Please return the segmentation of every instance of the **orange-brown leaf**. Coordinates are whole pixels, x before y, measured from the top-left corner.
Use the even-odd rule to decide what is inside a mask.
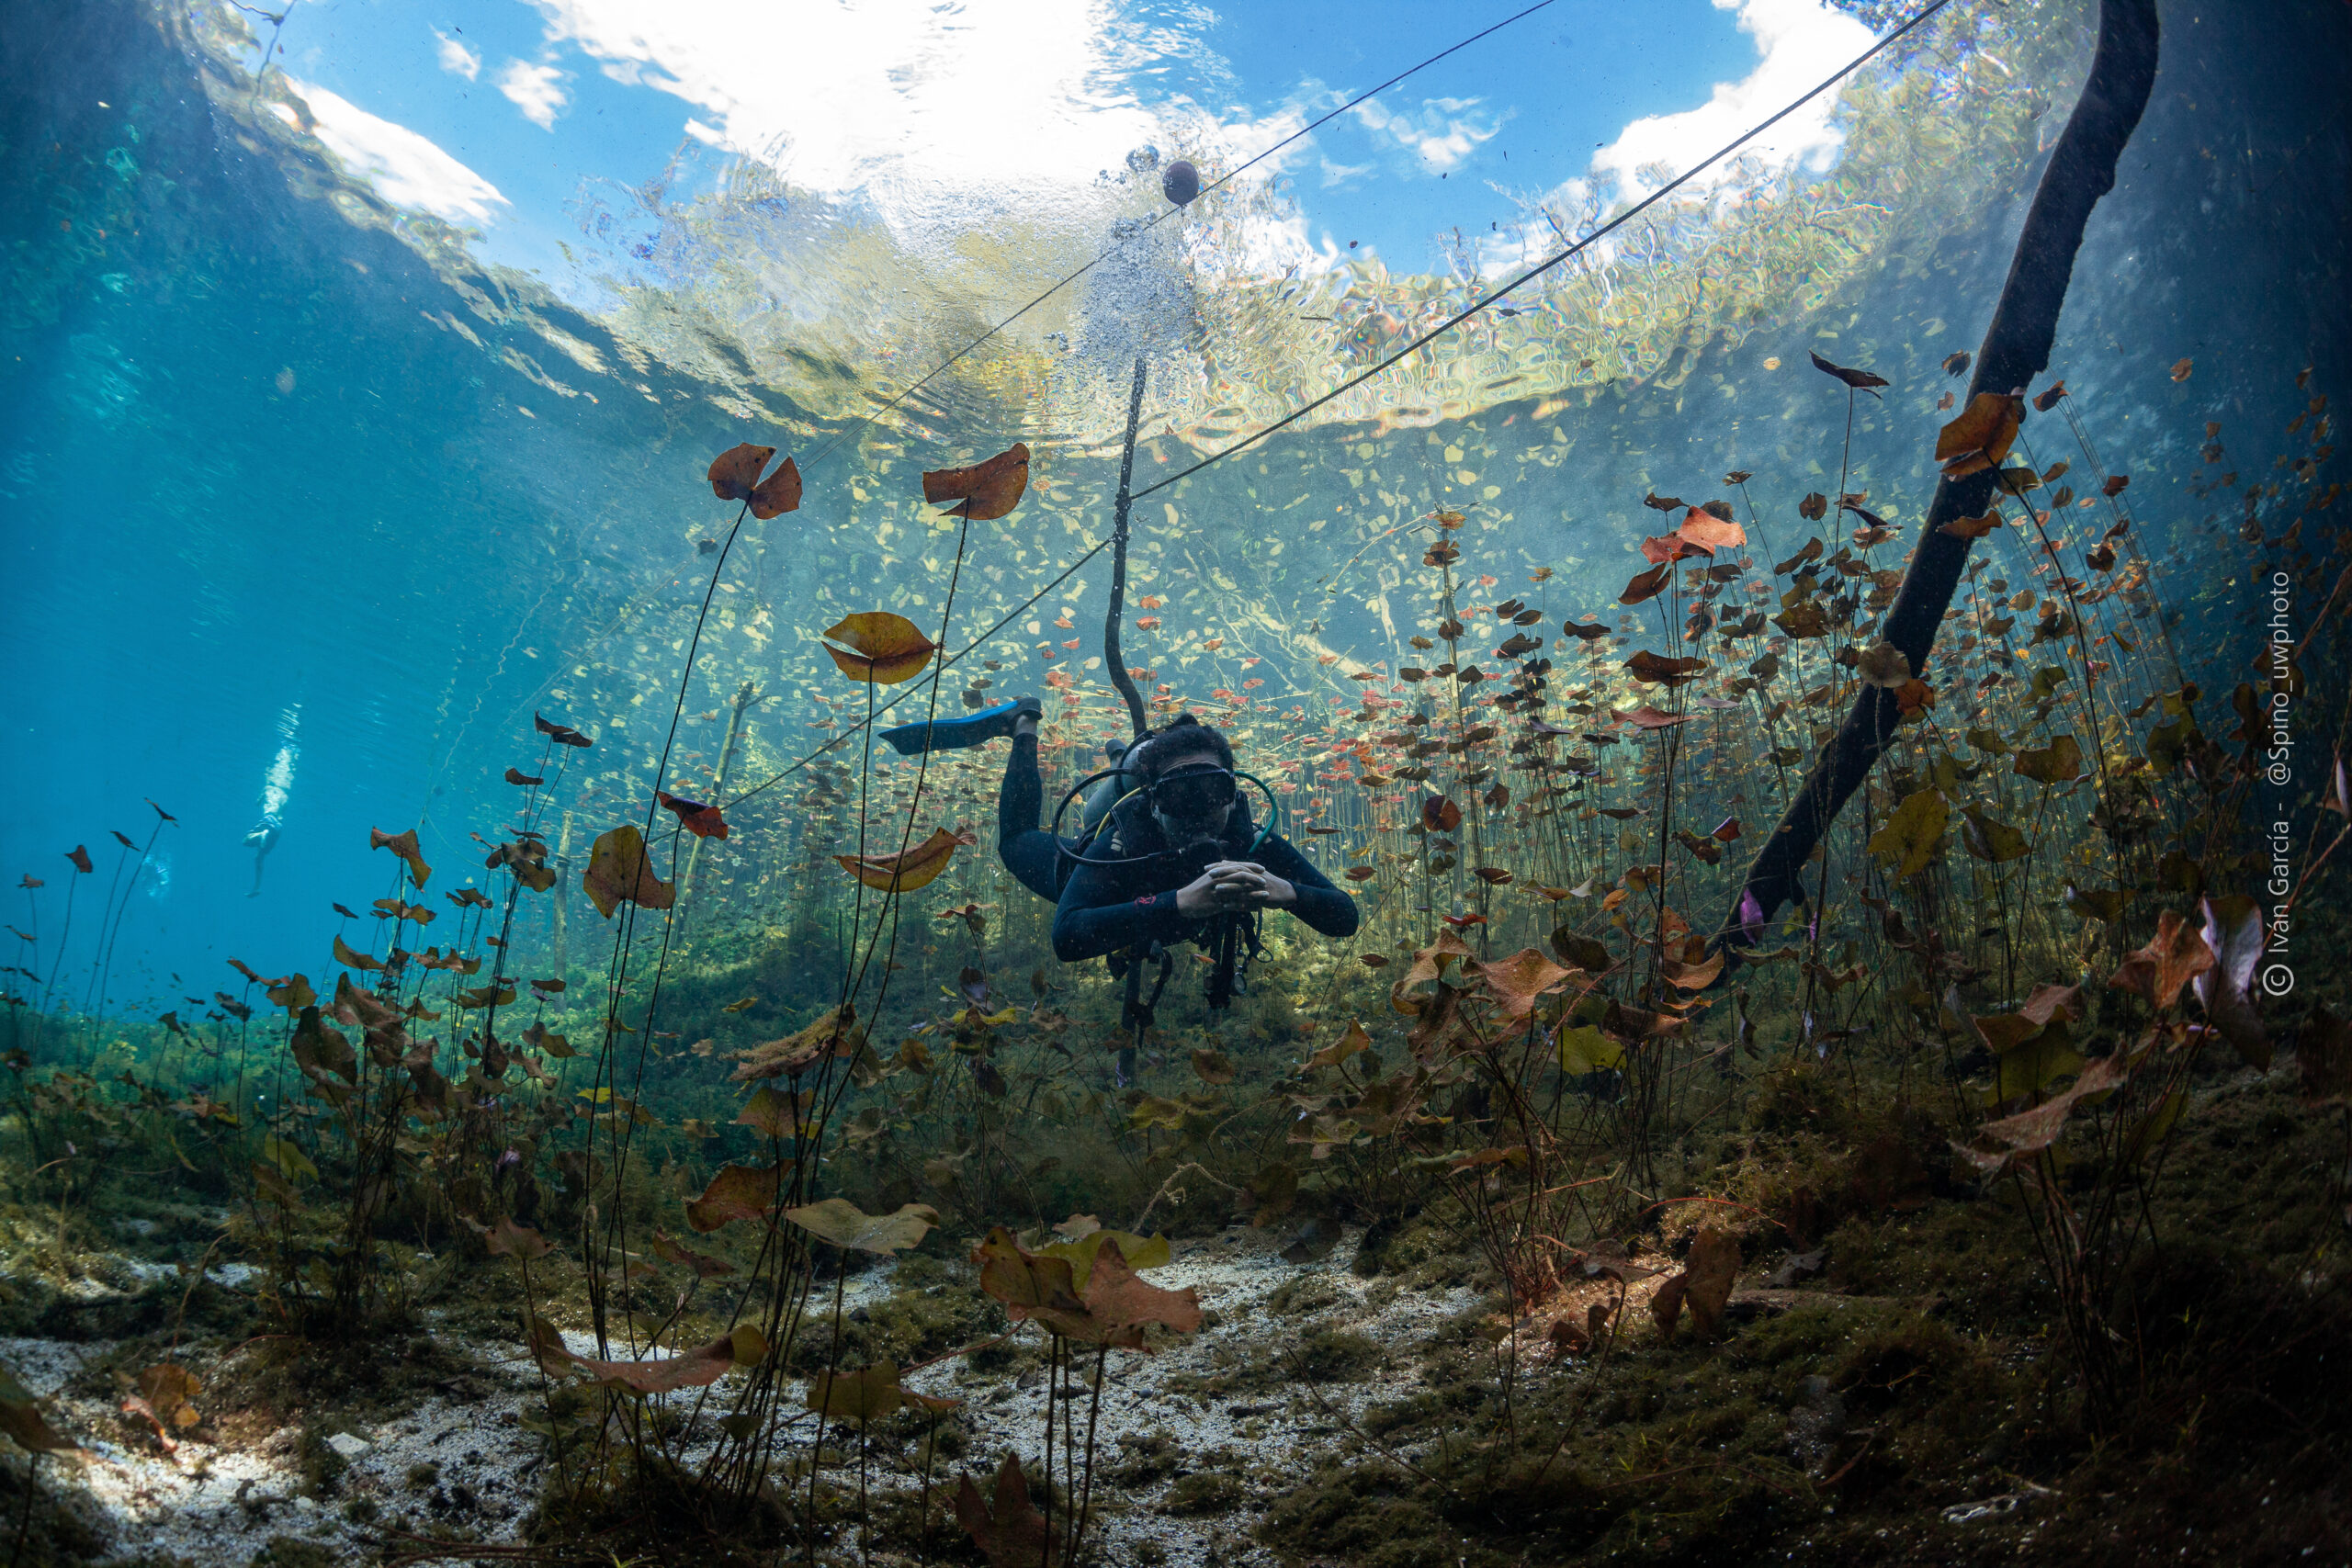
[[[849,645],[846,649],[827,644],[825,648],[843,674],[855,681],[887,684],[899,682],[917,675],[927,666],[937,648],[910,620],[888,612],[865,612],[846,616],[821,635]]]
[[[1963,477],[1992,468],[2007,457],[2018,435],[2024,412],[2023,400],[2005,394],[1979,392],[1958,417],[1941,428],[1934,453],[1945,478]]]
[[[1025,444],[1016,443],[1012,447],[975,466],[926,472],[923,476],[924,499],[933,504],[958,502],[952,513],[978,521],[1004,517],[1017,505],[1025,491],[1029,475],[1030,453]]]
[[[946,869],[957,847],[976,841],[971,835],[956,833],[941,827],[922,842],[897,854],[876,856],[835,855],[835,860],[866,886],[888,893],[910,891],[927,886]]]
[[[634,902],[646,908],[662,910],[673,908],[675,888],[656,876],[639,828],[627,824],[601,834],[594,842],[588,867],[582,876],[583,888],[601,916],[608,919],[620,902]]]

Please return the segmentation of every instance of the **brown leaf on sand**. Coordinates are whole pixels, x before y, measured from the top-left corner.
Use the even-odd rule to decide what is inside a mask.
[[[532,1318],[529,1348],[542,1368],[553,1375],[580,1372],[598,1382],[644,1394],[666,1393],[711,1384],[737,1363],[737,1346],[734,1337],[723,1337],[672,1357],[631,1361],[612,1361],[580,1356],[566,1348],[560,1331],[545,1318]]]
[[[923,497],[930,503],[957,502],[951,513],[975,520],[1003,518],[1018,504],[1025,491],[1029,476],[1030,452],[1025,444],[1018,443],[1007,450],[980,463],[963,468],[924,472]]]
[[[1701,1338],[1712,1338],[1718,1328],[1738,1271],[1741,1257],[1740,1246],[1736,1235],[1712,1227],[1703,1227],[1695,1235],[1684,1263],[1685,1302],[1692,1315],[1694,1329]]]
[[[1050,1530],[1044,1517],[1034,1506],[1016,1456],[1008,1451],[1000,1466],[995,1485],[995,1505],[992,1511],[968,1474],[962,1477],[956,1503],[956,1517],[992,1568],[1023,1568],[1052,1561],[1059,1532]]]

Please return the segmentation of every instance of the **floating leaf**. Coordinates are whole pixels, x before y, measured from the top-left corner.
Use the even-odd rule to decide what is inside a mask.
[[[786,1219],[838,1247],[880,1255],[889,1255],[919,1245],[925,1235],[942,1222],[938,1211],[929,1205],[909,1202],[889,1215],[869,1216],[847,1201],[837,1197],[784,1212]]]
[[[505,770],[504,781],[511,784],[526,787],[537,787],[545,783],[544,776],[524,774],[516,768],[510,766]]]
[[[1528,947],[1502,961],[1478,963],[1477,967],[1488,994],[1496,1000],[1499,1016],[1509,1019],[1524,1019],[1532,1013],[1539,998],[1574,976],[1577,972],[1559,965],[1536,948]]]
[[[1964,374],[1972,362],[1972,356],[1968,351],[1956,351],[1941,361],[1941,367],[1948,375],[1956,378]]]
[[[553,743],[582,749],[585,749],[593,745],[592,740],[577,729],[556,724],[535,712],[534,726],[537,732],[547,735]]]
[[[1924,871],[1934,857],[1948,820],[1949,804],[1940,791],[1931,787],[1906,795],[1883,827],[1871,836],[1868,846],[1871,853],[1894,866],[1893,875],[1899,879]]]
[[[647,909],[666,910],[674,905],[674,888],[656,876],[639,828],[625,824],[599,835],[593,844],[589,863],[582,878],[583,888],[601,916],[608,919],[620,902],[633,902]]]
[[[1556,1040],[1562,1072],[1576,1076],[1600,1071],[1619,1069],[1623,1063],[1623,1048],[1592,1024],[1561,1028]]]
[[[715,1256],[699,1253],[684,1247],[658,1227],[653,1235],[650,1247],[657,1257],[670,1263],[690,1268],[698,1279],[722,1278],[733,1275],[737,1271],[733,1264]]]
[[[972,835],[954,833],[942,827],[922,842],[897,855],[876,856],[835,855],[833,859],[866,886],[888,893],[910,891],[925,886],[946,869],[957,846],[976,842]]]
[[[2019,431],[2024,411],[2022,399],[1992,392],[1982,392],[1973,397],[1959,416],[1941,428],[1934,453],[1945,478],[1960,478],[1994,468],[2007,457]]]
[[[1372,1043],[1369,1035],[1360,1021],[1351,1022],[1340,1040],[1314,1053],[1304,1066],[1308,1068],[1336,1066],[1356,1054],[1370,1049]]]
[[[1621,604],[1631,605],[1638,604],[1655,597],[1665,589],[1671,577],[1672,566],[1669,559],[1633,577],[1619,596]]]
[[[791,1166],[789,1161],[768,1167],[725,1166],[710,1180],[701,1196],[684,1204],[688,1223],[697,1233],[710,1233],[736,1221],[764,1219],[775,1207],[782,1181]]]
[[[1695,657],[1669,657],[1642,649],[1624,661],[1624,667],[1636,682],[1667,685],[1670,688],[1681,685],[1698,678],[1708,667],[1707,660]]]
[[[818,1063],[830,1057],[854,1058],[865,1042],[864,1032],[855,1027],[854,1005],[845,1003],[828,1010],[787,1037],[752,1045],[738,1054],[739,1066],[732,1076],[735,1082],[747,1082],[757,1078],[780,1076],[798,1077]]]
[[[1423,826],[1431,832],[1449,833],[1458,827],[1464,817],[1461,808],[1442,794],[1427,797],[1421,803],[1420,817]]]
[[[1220,1051],[1205,1047],[1192,1050],[1190,1060],[1193,1069],[1204,1083],[1214,1087],[1231,1083],[1237,1076],[1237,1070],[1231,1059]]]
[[[1892,385],[1887,379],[1869,371],[1838,366],[1816,353],[1810,353],[1810,358],[1815,367],[1839,380],[1849,388],[1865,390]]]
[[[2193,371],[2193,359],[2184,357],[2174,364],[2169,372],[2170,378],[2177,383],[2186,382],[2190,377]]]
[[[2160,911],[2156,934],[2144,946],[2129,955],[2109,979],[2110,987],[2136,991],[2159,1010],[2173,1007],[2182,987],[2196,976],[2212,969],[2217,959],[2197,928],[2189,926],[2175,910]]]
[[[316,996],[306,977],[299,973],[274,986],[266,986],[265,994],[273,1004],[292,1012],[311,1007],[316,1000]]]
[[[86,874],[92,872],[93,864],[87,852],[85,845],[78,844],[72,850],[65,852],[66,857],[75,867],[78,872]]]
[[[2067,394],[2065,385],[2062,378],[2033,398],[2033,407],[2039,412],[2048,412]]]
[[[1717,550],[1741,547],[1747,542],[1745,531],[1736,522],[1718,517],[1702,509],[1693,508],[1676,529],[1677,535],[1693,548],[1711,555]]]
[[[700,838],[726,839],[729,835],[729,828],[717,806],[702,803],[656,789],[655,795],[658,805],[676,815],[686,830]]]
[[[332,939],[332,951],[336,961],[351,968],[366,971],[380,970],[383,966],[382,962],[370,955],[352,949],[338,935]]]
[[[898,683],[922,672],[938,649],[911,621],[889,612],[865,612],[846,616],[821,635],[849,645],[847,649],[823,645],[842,672],[852,680],[880,684]]]
[[[2123,1080],[2127,1071],[2125,1054],[2120,1051],[2086,1065],[2070,1089],[2027,1111],[1985,1123],[1977,1131],[1981,1144],[1996,1145],[1992,1148],[1962,1144],[1952,1146],[1986,1176],[1998,1173],[2017,1156],[2037,1154],[2055,1142],[2075,1105],[2084,1098],[2113,1089]]]
[[[1867,685],[1881,689],[1896,689],[1912,680],[1913,672],[1907,655],[1883,638],[1862,650],[1857,658],[1855,668],[1857,673]]]
[[[802,497],[802,480],[794,459],[788,458],[763,480],[759,475],[776,448],[741,444],[723,453],[712,462],[707,475],[715,495],[722,499],[748,502],[753,516],[765,520],[797,509]]]
[[[1961,830],[1963,842],[1970,853],[1978,859],[1996,864],[2022,858],[2030,852],[2030,845],[2020,830],[1994,818],[1973,804],[1964,807],[1964,821]]]
[[[925,472],[922,479],[924,500],[932,504],[958,502],[949,513],[975,520],[1003,518],[1020,502],[1029,480],[1030,452],[1025,444],[1017,443],[1008,450],[974,466]]]
[[[398,834],[386,834],[370,828],[370,849],[389,849],[406,863],[414,886],[422,890],[431,874],[431,867],[422,858],[416,829],[412,829]]]
[[[2071,782],[2082,774],[2082,751],[2072,734],[2060,734],[2048,747],[2017,751],[2013,766],[2016,774],[2047,784]]]
[[[1165,1266],[1172,1258],[1171,1243],[1163,1233],[1147,1238],[1122,1231],[1104,1228],[1084,1216],[1073,1216],[1073,1220],[1085,1219],[1095,1227],[1072,1235],[1068,1223],[1056,1233],[1065,1237],[1039,1249],[1039,1256],[1063,1258],[1071,1265],[1074,1287],[1082,1296],[1091,1295],[1088,1288],[1096,1258],[1106,1243],[1114,1243],[1128,1268],[1138,1270]]]

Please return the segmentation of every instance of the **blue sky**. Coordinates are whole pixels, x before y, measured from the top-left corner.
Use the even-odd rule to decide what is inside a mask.
[[[1437,5],[1403,0],[1288,0],[1221,8],[1088,0],[481,0],[432,6],[367,0],[301,0],[284,27],[279,63],[308,101],[322,141],[385,197],[481,230],[484,257],[543,272],[560,286],[583,195],[652,181],[684,151],[700,179],[741,155],[774,164],[792,186],[904,214],[954,212],[963,201],[1045,201],[1085,185],[1138,144],[1201,148],[1231,164],[1385,77],[1523,8],[1526,0]],[[1598,163],[1624,175],[1653,156],[1675,164],[1715,145],[1842,62],[1868,36],[1815,0],[1556,0],[1336,120],[1283,155],[1279,168],[1303,216],[1291,241],[1328,255],[1355,241],[1402,271],[1438,265],[1432,234],[1509,225],[1529,201],[1574,191]],[[1779,152],[1819,164],[1836,136],[1818,115],[1789,125]]]

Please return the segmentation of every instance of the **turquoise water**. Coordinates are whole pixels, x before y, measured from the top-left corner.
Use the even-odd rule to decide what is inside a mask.
[[[334,901],[361,908],[384,876],[367,833],[417,826],[440,893],[470,874],[514,811],[503,768],[535,768],[534,710],[597,735],[586,814],[633,819],[643,804],[716,539],[732,518],[700,482],[711,455],[746,438],[802,454],[808,502],[735,546],[684,706],[682,790],[716,763],[726,704],[747,679],[762,690],[738,779],[763,779],[807,751],[828,685],[811,635],[849,609],[937,615],[953,539],[920,521],[914,475],[1028,440],[1040,483],[1023,512],[975,532],[965,590],[975,631],[1105,534],[1128,334],[1154,360],[1144,479],[1221,448],[1400,343],[1408,299],[1467,301],[1476,278],[1414,257],[1299,281],[1256,270],[1233,211],[1164,231],[871,427],[854,420],[1100,246],[1112,220],[1156,212],[1153,171],[1108,176],[1027,228],[877,240],[855,200],[766,191],[756,161],[701,149],[670,206],[615,240],[585,186],[570,197],[582,234],[650,254],[601,288],[499,272],[496,249],[403,213],[267,109],[292,90],[243,76],[221,17],[120,4],[11,9],[4,28],[6,298],[0,313],[0,508],[6,511],[0,867],[39,877],[37,966],[86,995],[118,829],[139,843],[171,812],[129,897],[107,987],[114,1007],[141,1017],[224,983],[232,955],[271,974],[320,964]],[[1378,531],[1427,509],[1467,504],[1482,549],[1555,575],[1528,600],[1559,615],[1612,612],[1644,492],[1704,493],[1731,467],[1757,469],[1781,515],[1822,477],[1823,429],[1843,411],[1803,363],[1809,348],[1896,380],[1853,426],[1851,488],[1925,502],[1939,359],[1977,341],[2031,181],[2085,62],[2087,7],[2055,4],[1986,11],[1880,63],[1843,99],[1844,151],[1786,179],[1845,227],[1826,250],[1783,234],[1601,330],[1570,294],[1519,320],[1483,317],[1349,402],[1140,505],[1139,585],[1230,645],[1184,665],[1187,693],[1268,678],[1264,695],[1328,705],[1335,681],[1315,650],[1393,663],[1419,611],[1379,592],[1385,552],[1324,585]],[[2226,516],[2189,491],[2209,417],[2256,463],[2314,388],[2344,383],[2346,123],[2328,62],[2343,58],[2344,10],[2313,6],[2248,26],[2173,6],[2157,96],[2087,240],[2053,365],[2120,468],[2199,647],[2224,649],[2246,615]],[[774,789],[734,814],[741,918],[763,919],[756,865],[796,841],[795,795]],[[1610,29],[1557,82],[1657,73],[1657,41]],[[1035,613],[1097,652],[1105,565]],[[1401,60],[1452,39],[1437,12],[1391,9],[1379,29]],[[85,842],[96,861],[59,962],[67,849]],[[1389,232],[1425,228],[1460,175],[1396,201]],[[1667,267],[1628,250],[1613,265],[1613,302]],[[259,878],[245,838],[275,799],[282,831]],[[1353,83],[1374,68],[1358,32],[1322,77]],[[1584,153],[1538,142],[1513,150],[1565,177]],[[1022,615],[992,654],[1028,659],[1036,642]],[[1729,75],[1736,51],[1716,38],[1690,70]],[[1114,711],[1096,698],[1071,734],[1109,734]],[[1279,40],[1304,74],[1322,39]]]

